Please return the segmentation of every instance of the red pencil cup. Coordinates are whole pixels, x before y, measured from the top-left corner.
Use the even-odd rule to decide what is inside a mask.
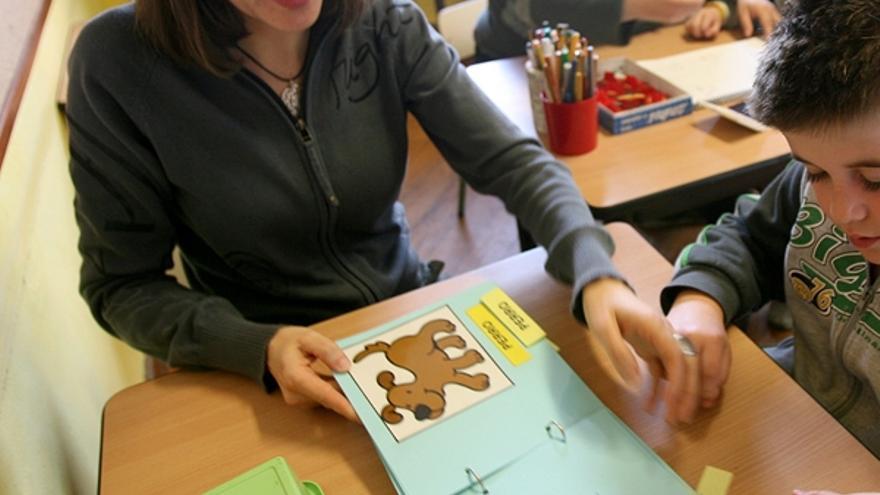
[[[572,103],[556,103],[549,101],[542,97],[544,112],[546,117],[550,148],[555,153],[562,155],[577,155],[586,153],[593,150],[597,146],[598,128],[597,102],[595,97]]]

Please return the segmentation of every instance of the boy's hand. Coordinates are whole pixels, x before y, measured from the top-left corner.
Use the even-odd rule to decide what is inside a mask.
[[[723,310],[716,301],[704,293],[694,290],[683,290],[677,297],[667,317],[676,332],[689,338],[697,352],[699,363],[700,402],[702,407],[707,408],[716,405],[728,377],[731,364],[731,353],[728,336],[725,329]]]
[[[698,408],[699,394],[698,370],[696,359],[686,358],[672,334],[672,329],[662,315],[645,304],[621,281],[612,279],[601,279],[588,284],[582,293],[584,312],[590,329],[604,349],[621,377],[628,386],[636,388],[640,381],[638,363],[626,343],[627,341],[646,362],[655,378],[651,401],[657,395],[660,378],[668,380],[664,398],[667,404],[667,420],[674,423],[691,421]]]
[[[694,15],[688,19],[685,25],[686,32],[691,38],[698,39],[713,39],[720,33],[723,23],[721,12],[716,8],[709,6],[702,8]]]
[[[737,13],[742,31],[745,37],[751,37],[754,33],[754,19],[757,19],[762,29],[764,37],[769,37],[776,25],[781,19],[781,14],[773,3],[768,0],[738,0],[737,5]]]
[[[338,385],[332,379],[322,375],[330,374],[328,369],[338,372],[348,371],[350,364],[349,360],[335,342],[321,334],[309,328],[297,326],[286,326],[279,329],[267,345],[267,367],[277,382],[286,403],[291,404],[301,403],[303,399],[316,402],[352,421],[359,422],[353,407],[338,389]]]

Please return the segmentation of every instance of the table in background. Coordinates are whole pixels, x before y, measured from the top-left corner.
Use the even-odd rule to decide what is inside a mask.
[[[646,213],[653,217],[677,213],[754,188],[761,188],[780,172],[787,161],[789,147],[781,134],[775,129],[756,134],[707,110],[698,108],[692,114],[619,135],[601,130],[597,148],[588,154],[559,158],[570,167],[575,181],[596,217],[605,221],[632,220]],[[523,56],[471,65],[467,70],[474,81],[509,118],[528,134],[535,135]],[[731,33],[724,31],[712,42],[686,40],[681,25],[664,28],[635,36],[627,46],[608,46],[597,49],[602,58],[623,56],[636,60],[660,57],[735,40]]]
[[[880,487],[880,463],[741,332],[731,329],[733,365],[721,407],[702,414],[691,426],[675,427],[642,410],[640,399],[622,391],[599,364],[605,358],[594,353],[591,339],[569,314],[569,288],[551,279],[543,270],[544,251],[535,249],[480,269],[317,324],[315,328],[336,339],[383,324],[487,279],[495,282],[523,307],[561,348],[561,353],[597,396],[693,487],[707,464],[734,472],[731,494],[788,494],[794,488],[831,488],[844,492]],[[286,406],[279,394],[267,395],[251,380],[223,372],[178,372],[123,390],[108,401],[104,411],[100,484],[102,494],[177,493],[201,493],[275,456],[282,455],[301,478],[317,481],[328,494],[395,493],[365,429],[325,410]],[[608,226],[618,248],[613,260],[645,301],[657,301],[660,289],[670,276],[673,268],[628,225],[614,224]]]

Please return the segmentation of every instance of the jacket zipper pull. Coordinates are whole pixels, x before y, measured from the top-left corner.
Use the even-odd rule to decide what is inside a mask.
[[[302,117],[298,117],[295,122],[295,126],[299,132],[305,144],[309,144],[311,142],[312,138],[303,118]],[[327,202],[333,207],[338,207],[340,203],[339,202],[338,197],[334,194],[330,194],[327,198]]]
[[[312,139],[310,134],[306,126],[303,118],[300,117],[296,119],[296,127],[300,134],[303,140],[306,144],[310,143]]]

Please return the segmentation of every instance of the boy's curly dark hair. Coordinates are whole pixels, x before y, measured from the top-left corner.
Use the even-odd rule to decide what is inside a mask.
[[[748,103],[751,114],[764,123],[782,130],[827,129],[880,111],[880,0],[792,0],[784,10],[783,19],[774,31],[764,51],[757,73],[753,91]]]

